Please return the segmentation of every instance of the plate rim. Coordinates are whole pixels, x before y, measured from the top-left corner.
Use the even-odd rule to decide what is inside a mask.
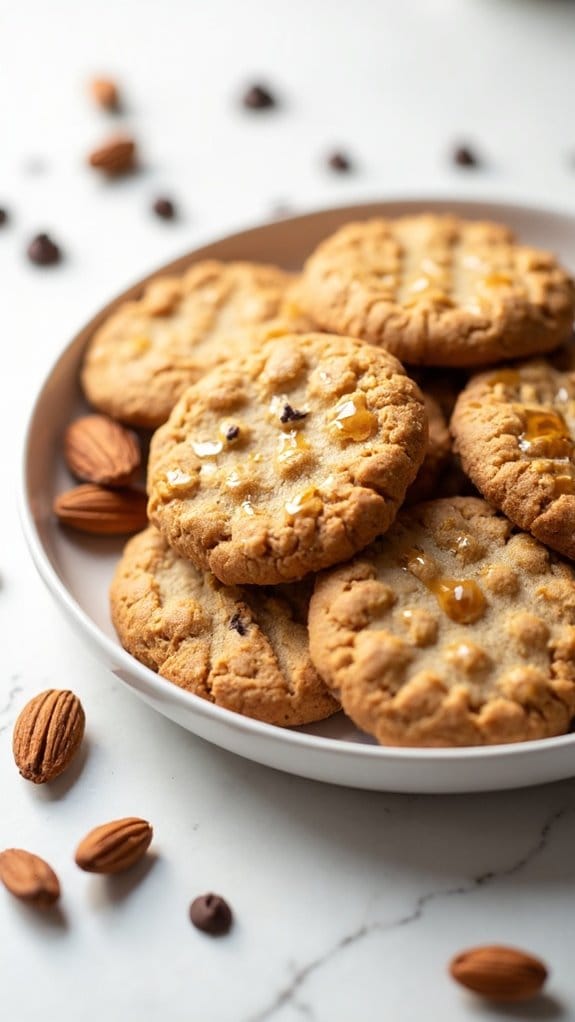
[[[116,660],[119,667],[137,675],[143,687],[143,691],[115,672],[124,685],[148,701],[147,691],[156,702],[171,702],[233,730],[326,755],[336,754],[366,761],[390,762],[450,763],[551,755],[556,750],[575,745],[575,733],[523,742],[475,746],[437,747],[388,746],[355,742],[272,725],[228,710],[175,685],[142,664],[122,647],[118,641],[105,634],[70,592],[52,564],[40,537],[28,496],[28,460],[36,417],[47,386],[60,365],[76,345],[85,344],[98,325],[119,304],[137,295],[150,281],[161,275],[180,272],[188,265],[202,258],[205,249],[287,223],[296,223],[328,213],[349,213],[350,218],[377,214],[367,213],[375,206],[387,207],[408,206],[426,208],[476,206],[544,216],[564,217],[575,222],[575,211],[531,201],[525,202],[463,194],[452,195],[439,193],[432,196],[397,196],[352,204],[328,205],[277,220],[268,221],[223,234],[162,265],[124,289],[96,312],[71,338],[48,369],[35,393],[22,438],[17,498],[19,517],[26,544],[39,575],[68,620],[104,654],[108,662]]]

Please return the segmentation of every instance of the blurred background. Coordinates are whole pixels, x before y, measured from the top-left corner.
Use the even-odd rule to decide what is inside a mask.
[[[363,199],[431,195],[469,195],[524,199],[572,208],[575,204],[575,129],[572,116],[575,87],[575,4],[566,0],[330,0],[241,0],[121,0],[84,5],[70,0],[12,2],[0,5],[0,208],[7,212],[0,230],[0,275],[9,372],[18,378],[18,411],[30,396],[57,352],[102,303],[143,274],[212,237],[284,214]],[[132,136],[138,147],[138,172],[111,180],[86,164],[90,153],[118,131]],[[48,268],[32,265],[25,254],[31,238],[47,231],[61,249],[62,263]],[[113,113],[100,108],[89,93],[89,82],[96,76],[110,77],[120,89],[121,111]],[[275,103],[263,108],[245,107],[245,95],[255,85],[265,86]],[[173,200],[176,216],[163,221],[151,208],[158,196]],[[33,343],[34,359],[20,358],[16,349]]]

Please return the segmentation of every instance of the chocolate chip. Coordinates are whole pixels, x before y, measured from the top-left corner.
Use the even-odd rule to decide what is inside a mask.
[[[340,151],[335,151],[327,159],[328,166],[333,170],[339,173],[345,173],[351,171],[352,165],[350,158],[344,153]]]
[[[225,435],[226,440],[230,442],[234,440],[239,436],[240,432],[240,427],[236,425],[232,425],[226,430]]]
[[[452,155],[453,162],[457,165],[463,167],[479,167],[480,161],[476,153],[472,149],[465,145],[461,145],[461,146],[454,148]]]
[[[213,936],[218,936],[226,934],[232,925],[233,918],[231,909],[225,900],[221,896],[211,893],[195,898],[190,907],[190,919],[194,926],[200,930]]]
[[[169,220],[174,219],[176,212],[174,204],[171,200],[165,197],[159,197],[154,202],[152,207],[155,214],[162,219]]]
[[[32,239],[27,249],[27,253],[29,260],[37,265],[47,266],[55,264],[59,262],[61,258],[61,253],[59,248],[47,234],[41,233]]]
[[[243,97],[243,104],[245,108],[255,110],[268,109],[276,106],[276,100],[273,94],[264,86],[260,84],[255,84],[248,88]]]
[[[280,416],[280,421],[283,423],[298,421],[304,419],[309,413],[294,409],[290,404],[285,404],[282,412]]]
[[[6,209],[0,207],[0,226],[4,225],[7,222],[8,218],[8,214],[6,210]]]
[[[232,615],[229,625],[229,628],[237,631],[240,636],[245,636],[247,629],[241,618],[240,612],[237,612]]]

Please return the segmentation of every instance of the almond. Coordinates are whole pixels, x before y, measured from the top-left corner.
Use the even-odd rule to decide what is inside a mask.
[[[527,953],[511,947],[493,945],[481,946],[464,951],[453,958],[449,967],[451,976],[465,987],[482,996],[495,1001],[523,1001],[535,997],[540,991],[548,975],[548,970],[542,961]]]
[[[85,725],[85,713],[79,700],[71,691],[49,689],[36,696],[25,705],[15,723],[13,734],[13,755],[20,774],[26,779],[38,784],[53,780],[67,768],[78,750],[83,737]]]
[[[53,507],[54,512],[62,524],[83,532],[101,535],[120,535],[138,531],[147,525],[147,498],[143,491],[128,488],[109,490],[95,484],[87,483],[61,494],[55,499]]]
[[[136,148],[135,143],[130,137],[117,135],[113,137],[92,152],[89,156],[88,161],[91,166],[110,176],[118,176],[134,169],[136,158]]]
[[[152,840],[153,830],[149,823],[139,818],[128,817],[109,822],[93,829],[81,842],[76,850],[75,859],[76,863],[82,870],[93,873],[112,874],[126,870],[134,865],[144,856]]]
[[[7,849],[0,853],[0,879],[4,885],[14,896],[39,908],[45,908],[54,904],[60,898],[60,886],[58,878],[52,868],[41,857],[21,849]]]
[[[83,417],[70,424],[64,437],[64,455],[70,471],[78,478],[85,481],[110,486],[121,486],[126,484],[139,466],[141,459],[139,444],[136,435],[105,415],[94,414]]]
[[[109,111],[117,111],[120,107],[120,93],[117,85],[112,79],[106,78],[94,78],[89,84],[89,90],[94,101],[102,108]]]

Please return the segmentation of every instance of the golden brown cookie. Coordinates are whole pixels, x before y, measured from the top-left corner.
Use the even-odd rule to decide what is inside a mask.
[[[551,350],[562,342],[572,327],[575,309],[575,285],[551,254],[516,244],[512,233],[502,225],[428,214],[388,220],[378,219],[346,225],[322,243],[306,262],[302,288],[306,310],[324,329],[361,338],[384,347],[406,363],[456,367],[477,366]]]
[[[210,570],[225,584],[272,584],[293,580],[349,557],[388,528],[423,459],[427,438],[427,424],[422,395],[393,356],[352,339],[324,334],[303,334],[272,341],[213,370],[185,393],[165,425],[158,430],[152,441],[148,477],[149,515],[171,545],[200,568]]]
[[[516,366],[474,376],[459,398],[451,422],[451,427],[464,470],[483,495],[515,523],[564,555],[575,559],[575,372],[559,372],[544,360],[534,360]]]
[[[423,462],[415,479],[408,489],[405,499],[405,504],[414,504],[430,498],[436,495],[435,491],[442,472],[447,463],[451,450],[451,440],[446,420],[442,411],[436,400],[428,394],[423,394],[428,421],[428,443],[426,452]]]
[[[93,406],[119,420],[137,426],[154,428],[165,421],[182,392],[207,370],[227,357],[233,349],[245,343],[245,330],[284,316],[283,302],[294,278],[276,267],[238,262],[205,261],[195,264],[181,277],[158,278],[147,286],[141,298],[123,303],[96,332],[87,349],[82,372],[82,384],[87,397]],[[298,330],[300,326],[291,324],[290,333]],[[289,308],[285,318],[290,321]]]
[[[255,719],[283,726],[299,725],[327,717],[340,709],[315,672],[309,656],[304,593],[301,586],[285,586],[275,591],[223,587],[211,574],[198,571],[192,564],[179,558],[154,528],[149,528],[129,541],[114,577],[110,593],[112,617],[122,645],[137,659],[173,683],[211,702]]]
[[[566,733],[575,710],[575,572],[530,536],[516,531],[511,523],[482,500],[472,497],[429,502],[400,514],[389,533],[347,564],[320,576],[309,610],[310,650],[316,667],[353,722],[385,744],[411,746],[457,746],[516,742]]]

